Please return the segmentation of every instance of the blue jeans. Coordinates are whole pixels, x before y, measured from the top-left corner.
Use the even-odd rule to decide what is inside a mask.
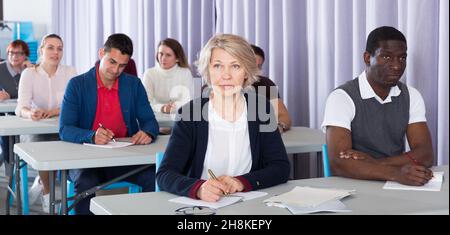
[[[142,165],[137,166],[124,166],[118,167],[96,168],[81,169],[69,170],[69,179],[74,183],[75,189],[75,193],[77,194],[99,185],[120,176],[125,174],[137,168],[142,167]],[[143,192],[151,192],[155,190],[155,168],[156,167],[152,166],[142,171],[130,176],[124,180],[142,187]],[[90,199],[96,195],[92,195],[80,201],[75,206],[75,211],[77,215],[83,215],[92,214],[89,209]]]

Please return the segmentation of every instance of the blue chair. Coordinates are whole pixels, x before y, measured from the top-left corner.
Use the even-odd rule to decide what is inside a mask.
[[[156,154],[155,169],[155,175],[156,177],[156,172],[157,173],[164,156],[164,152],[159,152]],[[160,190],[156,180],[156,178],[155,179],[155,192],[159,192]]]
[[[21,165],[20,171],[21,177],[21,191],[22,211],[23,215],[29,215],[29,208],[28,187],[28,176],[27,165],[21,160],[20,159]],[[16,193],[15,183],[16,181],[15,172],[13,169],[12,176],[12,191]],[[9,202],[11,207],[13,204],[14,198],[10,196],[10,200]]]
[[[324,144],[322,146],[322,161],[323,165],[324,177],[330,177],[331,175],[331,173],[329,164],[328,151],[327,146],[328,145]]]
[[[29,215],[29,209],[28,186],[28,175],[27,166],[26,164],[20,169],[21,175],[21,188],[22,210],[24,215]],[[124,181],[120,181],[109,185],[103,189],[108,190],[122,188],[128,188],[128,193],[137,193],[142,192],[142,188],[140,186],[130,183]],[[74,183],[67,179],[67,197],[69,198],[75,196]],[[15,193],[15,178],[13,173],[13,187],[12,189]],[[69,213],[69,215],[75,215],[75,211],[72,209]],[[69,208],[73,203],[73,201],[68,201]],[[13,202],[12,196],[10,200],[10,206]]]

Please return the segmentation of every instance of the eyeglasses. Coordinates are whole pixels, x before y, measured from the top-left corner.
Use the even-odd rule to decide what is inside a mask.
[[[175,212],[178,215],[212,215],[216,214],[216,209],[204,206],[193,206],[191,207],[184,207],[176,209]]]
[[[26,54],[24,52],[20,52],[8,51],[8,54],[11,56],[15,56],[13,55],[19,56],[23,56]]]

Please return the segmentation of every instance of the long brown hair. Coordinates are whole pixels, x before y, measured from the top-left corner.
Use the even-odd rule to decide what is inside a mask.
[[[180,43],[176,40],[171,38],[167,38],[161,41],[160,41],[157,47],[157,51],[161,45],[164,45],[172,49],[178,61],[177,63],[179,67],[186,68],[190,68],[184,52],[183,48]],[[158,53],[158,51],[156,54],[156,60],[159,64]]]

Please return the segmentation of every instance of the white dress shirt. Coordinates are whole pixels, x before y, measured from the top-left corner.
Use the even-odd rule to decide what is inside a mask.
[[[335,89],[329,96],[326,103],[324,118],[322,125],[322,129],[325,133],[327,126],[335,126],[345,128],[351,131],[351,123],[355,116],[355,106],[353,101],[349,95],[342,89]],[[414,87],[407,86],[409,92],[410,100],[409,123],[426,122],[426,113],[424,101],[420,93]],[[384,104],[392,102],[392,97],[400,96],[401,90],[396,86],[391,88],[390,92],[385,100],[382,100],[375,92],[368,82],[365,71],[359,75],[358,80],[359,88],[362,99],[366,99],[375,98],[379,103]]]
[[[250,144],[247,116],[247,105],[245,101],[244,113],[233,123],[225,120],[216,112],[212,106],[211,102],[208,103],[208,111],[209,127],[207,148],[201,179],[208,180],[208,175],[207,170],[211,169],[217,177],[224,175],[233,176],[243,175],[250,172],[252,164],[252,158]]]
[[[51,78],[41,66],[29,68],[25,69],[22,73],[19,83],[17,106],[15,112],[17,116],[21,116],[21,111],[23,107],[34,109],[36,108],[48,110],[56,108],[60,108],[66,87],[70,79],[76,75],[76,70],[72,67],[63,65],[59,65],[55,74]]]

